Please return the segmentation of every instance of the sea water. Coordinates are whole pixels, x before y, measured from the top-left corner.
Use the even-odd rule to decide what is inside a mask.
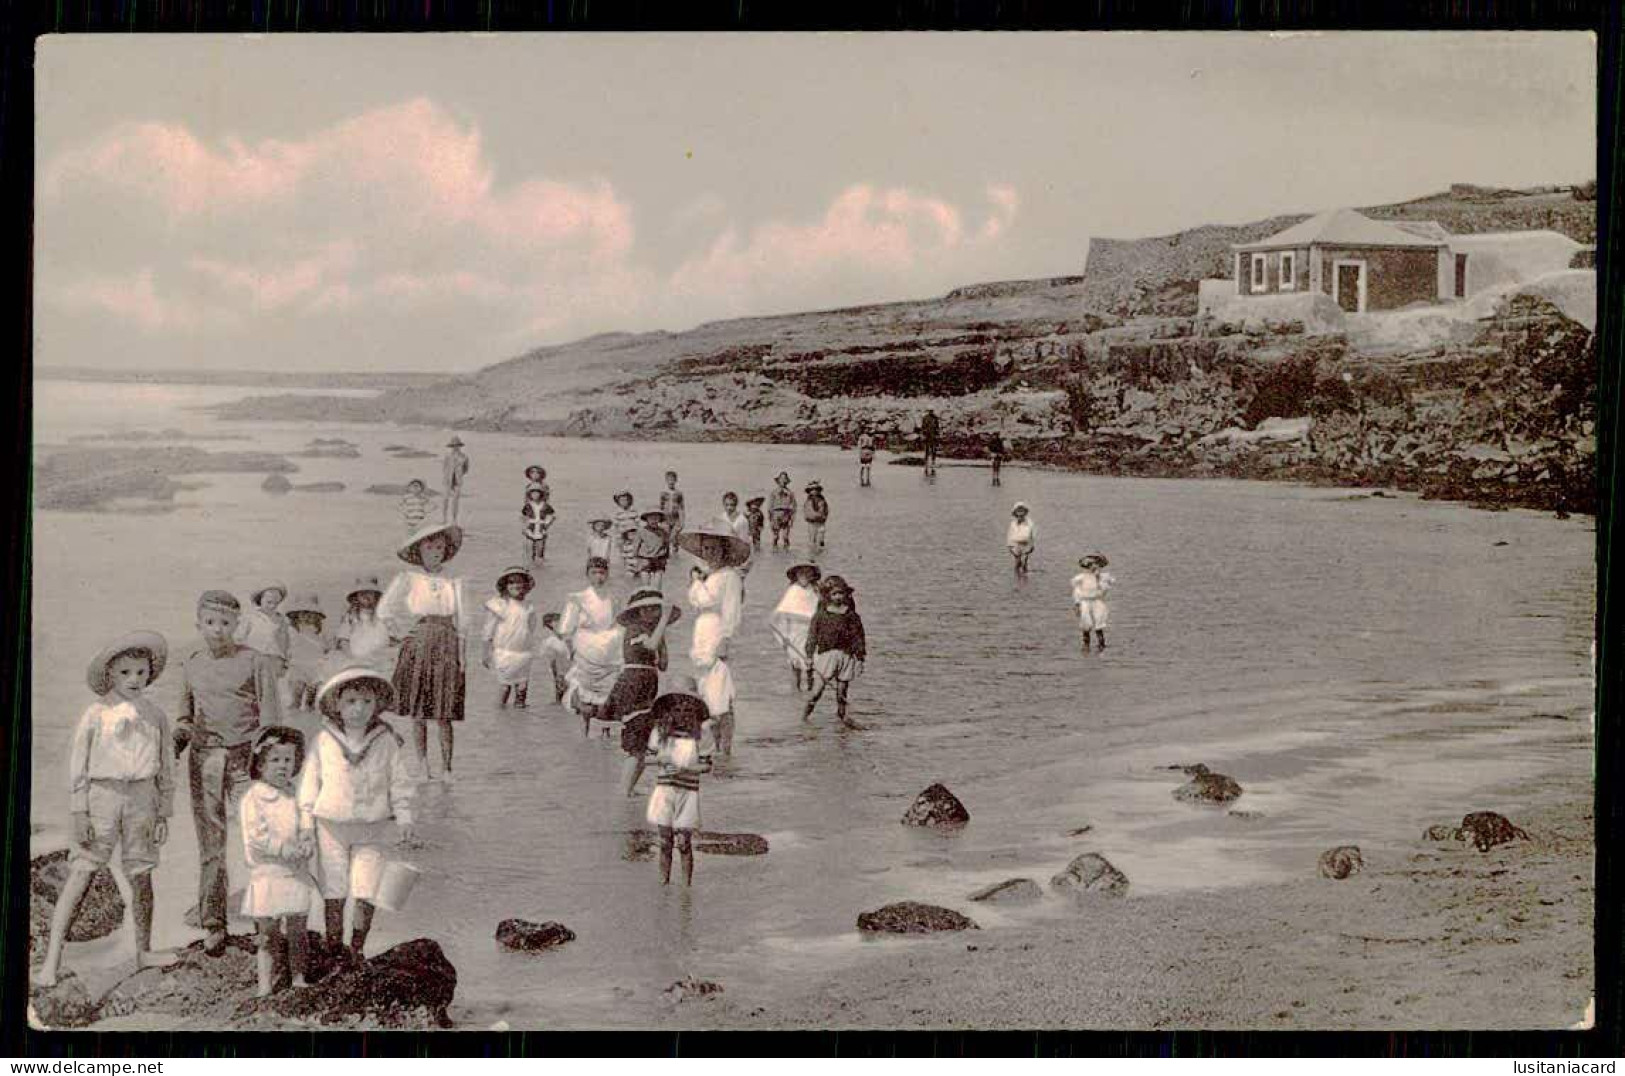
[[[869,663],[850,693],[858,732],[837,727],[831,693],[809,723],[765,620],[785,585],[784,569],[808,555],[801,525],[792,550],[757,554],[732,667],[739,686],[737,754],[731,769],[701,782],[705,828],[766,835],[772,851],[763,857],[698,856],[694,888],[665,887],[626,835],[643,826],[644,796],[622,797],[618,743],[587,738],[538,676],[528,712],[497,710],[491,674],[472,667],[453,787],[426,787],[419,800],[423,847],[404,853],[424,874],[406,910],[378,915],[370,951],[423,935],[437,939],[459,971],[455,1015],[466,1027],[506,1020],[512,1028],[641,1026],[656,1020],[665,986],[691,973],[766,1007],[818,976],[914,942],[861,940],[855,916],[893,900],[925,900],[968,911],[988,930],[1071,913],[1061,900],[1002,910],[966,902],[974,888],[1015,876],[1045,882],[1078,852],[1100,851],[1131,878],[1131,895],[1306,877],[1321,850],[1341,842],[1404,850],[1428,825],[1503,805],[1498,793],[1547,772],[1559,787],[1588,779],[1595,572],[1592,522],[1279,484],[1091,477],[1008,467],[998,488],[985,469],[944,465],[933,481],[916,468],[876,466],[873,487],[858,487],[856,454],[823,447],[625,443],[462,433],[472,464],[462,510],[469,539],[452,567],[481,599],[523,551],[520,512],[526,464],[547,466],[558,516],[532,600],[551,612],[582,583],[587,518],[612,513],[611,493],[628,487],[641,507],[656,503],[665,469],[679,471],[692,526],[719,511],[722,493],[766,494],[777,471],[823,482],[832,506],[827,547],[813,559],[852,582],[869,639]],[[392,574],[403,529],[395,497],[362,493],[369,483],[439,482],[439,459],[394,460],[386,443],[444,452],[443,431],[373,425],[217,422],[196,408],[250,392],[231,388],[42,383],[36,396],[36,442],[57,443],[108,428],[246,434],[252,440],[209,447],[295,453],[316,437],[346,437],[362,448],[359,460],[300,459],[295,482],[344,481],[345,493],[266,495],[259,475],[197,476],[169,512],[38,513],[33,521],[33,815],[36,852],[66,839],[66,748],[85,704],[84,664],[107,640],[130,629],[155,628],[172,640],[172,667],[152,690],[173,716],[198,592],[215,586],[245,594],[271,579],[320,592],[332,618],[357,573]],[[196,851],[183,781],[157,884],[159,945],[194,940],[180,918],[195,897]],[[1116,578],[1107,651],[1081,655],[1068,583],[1080,554],[1104,551]],[[898,824],[913,795],[940,780],[968,805],[971,825],[949,836]],[[1235,777],[1246,790],[1232,812],[1177,802],[1175,765],[1198,762]],[[564,922],[578,939],[545,955],[503,952],[492,935],[507,917]],[[1039,536],[1029,577],[1015,577],[1003,537],[1014,500],[1030,504]],[[686,673],[691,615],[674,629],[672,673]],[[689,561],[676,557],[666,587],[682,604]],[[69,949],[69,963],[113,953],[108,943]]]

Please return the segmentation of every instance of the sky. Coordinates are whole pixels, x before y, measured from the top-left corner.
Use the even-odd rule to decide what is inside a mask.
[[[1081,273],[1089,238],[1161,235],[1192,226],[1414,198],[1458,182],[1511,186],[1577,182],[1595,176],[1595,41],[1589,34],[950,34],[65,36],[41,38],[37,57],[35,362],[48,367],[468,371],[547,345],[608,331],[680,330],[718,319],[931,297],[965,283]]]

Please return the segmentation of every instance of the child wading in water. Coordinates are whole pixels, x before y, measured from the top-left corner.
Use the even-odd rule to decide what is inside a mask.
[[[388,626],[378,618],[378,606],[382,592],[377,576],[363,576],[357,578],[346,598],[347,610],[341,618],[336,634],[336,650],[345,656],[345,665],[362,665],[387,672],[390,661],[391,638]]]
[[[598,518],[589,521],[590,531],[587,544],[588,559],[602,559],[609,562],[613,549],[614,541],[610,531],[612,521],[607,518]]]
[[[738,568],[750,559],[750,544],[729,533],[701,529],[683,534],[682,547],[704,564],[693,571],[687,601],[697,614],[691,640],[690,656],[698,673],[699,692],[714,723],[716,750],[725,757],[731,756],[735,716],[735,686],[728,659],[730,642],[741,622],[743,599],[743,579]]]
[[[640,590],[632,595],[617,619],[623,630],[622,667],[603,712],[604,720],[622,722],[621,747],[630,756],[625,770],[624,783],[627,795],[631,796],[645,766],[645,754],[652,722],[651,709],[658,694],[659,674],[668,668],[668,650],[665,640],[666,631],[681,617],[681,609],[666,603],[658,590]]]
[[[382,875],[391,818],[396,821],[402,843],[413,841],[411,805],[416,787],[407,769],[402,741],[381,716],[392,707],[393,690],[389,681],[375,671],[359,668],[342,671],[324,683],[317,700],[325,725],[315,734],[310,757],[299,782],[298,805],[305,818],[313,818],[327,943],[331,949],[343,946],[346,899],[354,898],[350,946],[358,955],[363,951],[374,913],[378,883]]]
[[[544,559],[548,533],[556,513],[548,501],[548,496],[545,487],[533,486],[526,490],[526,500],[522,507],[523,532],[526,542],[527,554],[532,564]]]
[[[1036,524],[1030,519],[1028,506],[1023,502],[1017,502],[1012,511],[1012,519],[1007,529],[1007,546],[1014,560],[1015,571],[1017,575],[1027,575],[1029,568],[1029,560],[1036,547]]]
[[[797,506],[796,499],[790,489],[790,477],[787,472],[780,472],[775,479],[776,487],[770,495],[768,502],[769,515],[773,548],[778,548],[782,539],[784,548],[788,549]]]
[[[420,479],[411,479],[400,503],[400,510],[407,532],[412,533],[422,527],[432,507],[432,498],[427,492],[425,483]]]
[[[875,438],[866,427],[860,434],[857,441],[860,465],[859,474],[861,487],[869,487],[872,482],[872,465],[875,455]]]
[[[614,599],[608,588],[609,563],[593,558],[586,563],[587,587],[569,596],[559,622],[558,633],[570,643],[572,661],[566,680],[568,686],[563,701],[582,718],[584,736],[590,736],[592,719],[599,716],[618,678],[622,629],[617,625]]]
[[[1092,553],[1079,560],[1080,572],[1071,580],[1073,598],[1079,609],[1082,646],[1084,653],[1090,650],[1090,632],[1094,631],[1101,649],[1106,649],[1105,631],[1109,612],[1105,597],[1116,581],[1110,572],[1104,571],[1109,561],[1102,553]]]
[[[808,525],[808,540],[810,549],[821,550],[825,545],[825,529],[829,516],[829,504],[823,493],[821,482],[813,481],[805,488],[804,517]]]
[[[866,639],[862,621],[855,608],[852,589],[839,575],[831,575],[820,583],[821,602],[809,626],[805,653],[818,679],[814,692],[805,705],[803,718],[809,720],[826,687],[833,681],[836,686],[837,718],[847,727],[858,728],[847,716],[849,684],[861,674],[866,655]]]
[[[667,488],[661,492],[659,504],[669,538],[674,542],[683,531],[685,516],[685,495],[677,488],[678,476],[675,471],[666,471],[664,477]]]
[[[393,674],[394,698],[402,715],[413,717],[415,749],[425,775],[429,772],[427,757],[427,723],[434,720],[439,725],[443,780],[451,782],[454,745],[454,723],[463,721],[465,693],[465,634],[467,610],[462,580],[444,575],[442,566],[456,556],[463,542],[463,530],[455,524],[431,524],[408,538],[396,554],[412,567],[396,575],[378,608],[393,637],[405,637]]]
[[[654,730],[649,740],[649,750],[657,767],[656,785],[648,802],[645,820],[657,828],[661,841],[660,860],[662,884],[669,884],[674,844],[682,856],[685,885],[692,885],[693,867],[692,835],[701,826],[699,780],[706,767],[699,754],[700,728],[707,716],[707,706],[701,698],[685,693],[669,693],[656,698],[652,710]]]
[[[806,647],[810,626],[819,604],[817,585],[821,577],[821,570],[815,565],[803,562],[788,569],[786,573],[790,583],[770,618],[770,625],[784,649],[798,692],[805,686],[810,691],[814,686],[814,674],[811,659],[807,656]]]
[[[176,963],[177,955],[150,949],[154,899],[151,874],[159,862],[159,848],[166,841],[175,785],[169,721],[164,712],[143,693],[162,674],[167,658],[167,642],[155,632],[137,632],[120,639],[97,654],[88,668],[87,685],[97,700],[81,716],[73,738],[70,760],[70,804],[73,826],[71,870],[54,907],[46,956],[35,982],[47,988],[57,983],[65,940],[95,871],[108,866],[116,850],[132,892],[131,914],[138,967],[160,967]]]
[[[542,618],[543,632],[538,654],[544,667],[551,673],[555,694],[555,703],[562,703],[567,689],[566,674],[571,658],[570,646],[559,633],[560,614],[547,612]]]
[[[535,584],[532,574],[522,567],[510,567],[497,580],[497,595],[486,602],[485,609],[487,615],[483,633],[484,647],[482,662],[485,667],[494,671],[501,686],[497,707],[507,707],[511,695],[514,708],[526,709],[533,648],[535,610],[526,599]]]
[[[307,917],[312,897],[320,888],[310,873],[315,847],[314,834],[300,814],[294,783],[305,762],[305,738],[299,730],[284,725],[263,729],[253,744],[249,773],[254,782],[243,798],[241,823],[246,863],[251,867],[241,909],[243,916],[254,919],[257,937],[258,997],[272,994],[274,965],[278,949],[284,954],[294,988],[307,986]]]
[[[660,590],[670,554],[669,536],[666,529],[667,517],[660,511],[644,512],[641,518],[643,525],[636,535],[634,554],[639,582],[644,586]]]
[[[623,570],[630,576],[637,576],[637,568],[634,554],[636,539],[640,526],[638,514],[633,508],[634,499],[631,492],[623,490],[614,495],[613,501],[618,507],[613,519],[613,536],[619,544],[620,556]]]
[[[546,482],[547,474],[545,469],[538,465],[531,465],[524,470],[527,481],[526,491],[528,496],[529,489],[540,489],[543,493],[545,498],[550,498],[550,488]]]
[[[288,671],[289,707],[296,710],[314,710],[316,692],[323,677],[323,663],[330,648],[328,639],[324,631],[325,617],[320,608],[319,595],[310,594],[292,603],[286,615],[291,628]]]
[[[749,528],[750,538],[753,549],[759,549],[765,524],[765,518],[762,508],[766,498],[759,496],[747,500],[745,506],[745,514]]]

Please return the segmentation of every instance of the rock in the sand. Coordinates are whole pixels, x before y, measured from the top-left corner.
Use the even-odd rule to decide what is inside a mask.
[[[1254,821],[1264,818],[1264,812],[1249,810],[1232,809],[1226,813],[1231,817],[1245,821]]]
[[[1053,888],[1076,895],[1086,892],[1098,892],[1110,895],[1123,895],[1129,886],[1129,879],[1104,857],[1096,853],[1086,853],[1073,859],[1063,871],[1053,876],[1050,883]]]
[[[293,487],[291,482],[285,475],[274,473],[267,476],[261,483],[261,489],[267,493],[278,494],[288,493]]]
[[[710,854],[738,856],[748,856],[763,855],[769,851],[769,843],[763,836],[749,833],[723,833],[701,830],[694,835],[695,848],[699,852]]]
[[[1431,841],[1442,841],[1458,839],[1460,832],[1458,828],[1441,824],[1428,827],[1424,834],[1425,839]]]
[[[1201,772],[1195,773],[1191,781],[1175,790],[1173,794],[1178,799],[1188,802],[1216,804],[1228,803],[1238,798],[1243,791],[1239,783],[1229,776],[1208,771],[1204,767]]]
[[[422,1030],[451,1027],[448,1008],[455,994],[458,973],[435,941],[422,938],[405,942],[367,960],[342,968],[306,989],[287,990],[262,1000],[253,998],[238,1007],[236,1024],[250,1027],[278,1027],[293,1022],[329,1026]]]
[[[91,941],[105,937],[119,928],[125,915],[125,905],[121,894],[109,870],[102,868],[93,874],[74,921],[67,934],[67,940],[75,942]],[[30,871],[31,913],[31,940],[35,941],[39,956],[43,957],[52,911],[70,872],[70,851],[61,849],[32,859]],[[37,939],[32,938],[41,918],[43,927]]]
[[[1016,878],[985,887],[969,895],[967,899],[974,902],[1005,903],[1028,903],[1042,899],[1042,890],[1034,880],[1024,878]]]
[[[1470,840],[1480,852],[1486,852],[1492,847],[1515,840],[1528,840],[1530,836],[1499,813],[1484,811],[1471,813],[1465,816],[1456,835],[1456,840]]]
[[[663,997],[669,1002],[675,1004],[716,995],[723,992],[723,987],[715,982],[700,980],[691,974],[674,983],[663,992]]]
[[[293,486],[293,491],[312,493],[332,493],[343,492],[346,488],[345,483],[336,481],[327,481],[302,484]]]
[[[574,940],[576,936],[572,930],[557,922],[536,923],[520,919],[508,919],[501,922],[497,928],[495,938],[503,946],[510,949],[525,951],[538,951],[552,948]]]
[[[960,913],[947,908],[911,901],[891,903],[871,912],[861,913],[856,920],[859,931],[912,934],[979,929],[976,923]]]
[[[360,450],[353,445],[345,444],[336,445],[317,445],[295,453],[290,453],[291,456],[305,458],[352,459],[360,458],[361,454]]]
[[[1319,874],[1327,878],[1341,880],[1361,871],[1364,865],[1360,849],[1352,844],[1329,849],[1321,854],[1318,861]]]
[[[56,985],[49,987],[30,984],[29,1006],[31,1022],[43,1028],[56,1029],[84,1028],[98,1018],[99,1007],[93,1002],[83,981],[71,972],[65,971],[59,975]]]
[[[934,783],[919,794],[902,819],[903,824],[916,826],[955,827],[967,824],[970,818],[968,811],[957,797],[941,783]]]

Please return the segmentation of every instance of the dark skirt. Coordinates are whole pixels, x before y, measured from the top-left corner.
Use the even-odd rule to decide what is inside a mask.
[[[613,721],[623,721],[650,710],[658,694],[659,675],[657,669],[639,666],[625,667],[619,674],[607,700],[598,716],[600,720]]]
[[[395,712],[403,716],[433,720],[462,721],[464,716],[465,676],[458,633],[453,618],[436,616],[422,618],[401,646],[394,671]]]

